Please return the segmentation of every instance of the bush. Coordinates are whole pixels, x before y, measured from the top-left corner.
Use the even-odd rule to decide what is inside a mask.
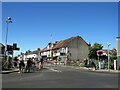
[[[79,64],[80,67],[84,67],[85,65],[85,61],[80,61]]]
[[[105,68],[108,69],[108,62],[105,62]],[[110,70],[112,66],[111,67],[112,64],[110,62]],[[114,66],[113,65],[113,67],[114,67]]]

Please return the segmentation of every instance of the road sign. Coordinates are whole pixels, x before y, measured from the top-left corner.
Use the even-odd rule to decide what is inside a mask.
[[[97,56],[103,56],[103,52],[105,51],[101,50],[97,50]]]

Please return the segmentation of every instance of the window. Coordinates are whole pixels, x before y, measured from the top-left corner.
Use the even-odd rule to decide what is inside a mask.
[[[61,48],[60,52],[61,51],[63,53],[65,53],[65,48]]]

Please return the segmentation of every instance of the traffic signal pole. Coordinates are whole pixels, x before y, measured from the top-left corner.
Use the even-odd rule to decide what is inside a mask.
[[[7,43],[8,31],[8,24],[7,22],[6,30],[6,34],[5,47],[4,58],[5,62],[4,60],[2,67],[4,67],[7,62],[7,54],[6,56],[7,52]]]
[[[8,22],[7,24],[6,31],[6,35],[5,48],[5,61],[8,61],[6,60],[7,58],[6,59],[7,54],[6,56],[7,52],[7,44],[8,32]]]
[[[12,68],[13,66],[13,61],[14,57],[13,59],[14,51],[13,49],[12,51]]]

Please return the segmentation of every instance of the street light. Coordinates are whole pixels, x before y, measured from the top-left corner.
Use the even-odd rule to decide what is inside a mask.
[[[108,47],[108,70],[110,70],[110,62],[109,57],[110,59],[109,54],[109,47],[111,44],[112,43],[107,43]]]
[[[8,61],[6,59],[7,47],[7,43],[8,31],[8,24],[11,23],[12,23],[12,21],[10,17],[9,16],[6,20],[7,25],[6,28],[6,35],[5,48],[5,61]]]

